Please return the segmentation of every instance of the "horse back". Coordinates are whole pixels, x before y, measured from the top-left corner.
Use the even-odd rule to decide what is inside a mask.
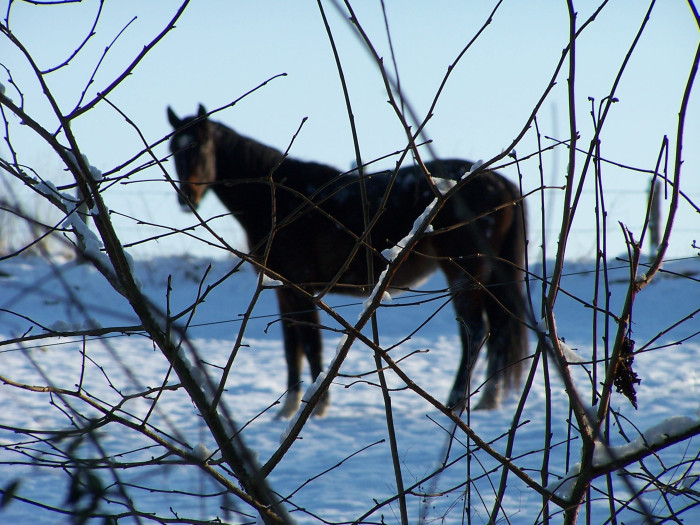
[[[377,218],[369,234],[365,236],[360,179],[355,175],[344,175],[322,165],[285,160],[276,175],[278,182],[275,198],[277,206],[277,225],[268,254],[267,266],[296,283],[311,289],[323,288],[333,280],[336,292],[365,294],[388,263],[381,252],[395,246],[411,231],[414,221],[435,197],[422,172],[412,166],[400,169],[388,192],[392,177],[390,171],[368,175],[364,180],[370,220]],[[488,252],[499,251],[501,247],[491,247],[490,240],[501,241],[514,218],[512,203],[517,199],[514,185],[495,172],[485,172],[464,185],[462,190],[448,200],[433,222],[434,232],[425,234],[394,274],[391,285],[394,290],[415,286],[435,270],[445,257],[466,257],[480,251]],[[469,161],[450,160],[428,163],[428,168],[433,176],[457,181],[472,166]],[[367,247],[371,250],[374,276],[368,274],[366,253]]]

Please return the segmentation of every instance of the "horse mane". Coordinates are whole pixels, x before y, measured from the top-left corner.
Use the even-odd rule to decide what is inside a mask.
[[[242,135],[230,128],[218,122],[210,121],[214,140],[217,145],[216,155],[228,164],[232,162],[236,164],[245,166],[256,172],[267,173],[276,165],[280,164],[284,158],[283,153],[275,148],[265,145],[251,138]],[[230,179],[231,175],[224,170],[217,170],[220,176]]]

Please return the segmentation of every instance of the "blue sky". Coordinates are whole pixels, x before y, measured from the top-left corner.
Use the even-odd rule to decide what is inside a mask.
[[[192,3],[175,27],[108,98],[137,124],[150,143],[170,132],[164,111],[169,104],[182,116],[194,112],[201,101],[209,110],[228,104],[273,75],[287,73],[214,118],[265,143],[284,150],[304,117],[309,117],[290,152],[293,156],[348,168],[355,157],[345,104],[327,35],[316,2],[209,2]],[[503,2],[492,22],[453,70],[426,129],[438,156],[487,159],[501,152],[517,136],[547,85],[569,37],[566,2]],[[645,169],[653,169],[663,136],[667,134],[674,149],[679,105],[700,34],[685,1],[658,2],[620,84],[600,142],[604,158]],[[423,119],[448,68],[487,19],[495,4],[489,2],[385,2],[402,92]],[[106,87],[166,24],[177,8],[176,2],[153,1],[122,3],[106,2],[94,34],[78,57],[46,78],[64,112],[75,106],[103,52],[125,26],[136,16],[109,50],[87,91],[87,100]],[[580,146],[586,148],[592,136],[589,96],[598,104],[607,94],[649,6],[645,2],[617,0],[605,7],[577,41],[576,102]],[[405,135],[390,105],[376,66],[347,20],[329,1],[324,3],[348,83],[364,161],[405,147]],[[43,69],[62,63],[89,31],[99,5],[95,0],[76,5],[43,7],[13,2],[8,25]],[[103,103],[74,122],[74,130],[90,162],[106,172],[143,149],[138,135],[110,105]],[[156,169],[136,174],[131,185],[113,185],[104,195],[112,210],[149,222],[184,228],[194,220],[179,210],[174,193]],[[618,220],[640,235],[649,176],[605,165],[603,174],[611,256],[624,252]],[[16,49],[4,38],[0,62],[9,69],[15,82],[21,87],[26,111],[53,131],[57,125],[35,81]],[[686,125],[682,187],[697,205],[700,201],[700,103],[697,94],[691,99]],[[44,178],[65,182],[59,160],[36,140],[32,133],[10,117],[10,133],[21,162],[36,168]],[[551,144],[545,137],[569,138],[566,68],[537,116],[543,145]],[[590,257],[596,252],[592,173],[586,185],[569,248],[572,257]],[[355,2],[357,17],[391,72],[393,68],[380,2]],[[699,214],[682,202],[669,255],[692,256],[691,242],[700,238]],[[195,241],[176,239],[134,247],[134,254],[218,253]],[[550,254],[555,249],[563,191],[549,189],[544,196],[547,207],[546,243]],[[561,148],[542,156],[544,179],[550,185],[563,185],[568,152]],[[538,195],[530,201],[531,258],[543,242]],[[125,243],[157,233],[129,219],[114,217]],[[522,163],[523,187],[529,191],[541,185],[537,159]],[[532,128],[515,148],[521,157],[537,151],[536,134]],[[230,217],[214,222],[234,243],[241,236]],[[597,2],[575,2],[579,25],[597,8]],[[212,194],[203,202],[202,215],[211,217],[224,211]],[[22,98],[0,70],[10,98]],[[515,180],[519,173],[512,167],[502,171]],[[583,163],[583,155],[577,157],[578,174]],[[165,146],[155,150],[165,156]]]

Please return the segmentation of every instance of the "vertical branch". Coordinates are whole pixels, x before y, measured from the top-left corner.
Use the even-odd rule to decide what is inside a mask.
[[[660,234],[661,212],[661,196],[662,184],[654,174],[650,184],[648,201],[649,213],[649,221],[648,219],[650,237],[649,246],[649,252],[650,258],[654,256],[659,247],[661,238]]]
[[[616,339],[610,360],[610,365],[605,380],[598,413],[598,421],[604,415],[608,408],[613,386],[613,378],[626,334],[633,301],[636,294],[648,284],[657,272],[660,267],[667,248],[679,200],[682,159],[683,136],[685,127],[685,118],[692,88],[698,69],[698,64],[700,60],[700,44],[696,52],[689,74],[679,112],[674,165],[674,175],[672,197],[666,222],[663,238],[656,257],[645,274],[637,278],[635,261],[631,262],[634,272],[632,276],[626,300],[620,317],[621,321],[619,325]]]
[[[575,98],[576,44],[577,33],[576,26],[576,14],[572,0],[567,0],[569,16],[569,71],[567,80],[569,108],[569,154],[563,210],[556,257],[549,289],[545,302],[545,315],[550,343],[561,376],[563,380],[581,433],[585,443],[592,443],[593,439],[583,406],[570,374],[569,368],[560,346],[558,334],[554,317],[554,305],[558,293],[563,270],[567,242],[574,211],[572,200],[576,162],[576,146],[578,139]]]
[[[700,46],[699,44],[694,58],[684,92],[679,112],[676,139],[676,144],[674,160],[674,182],[672,188],[672,195],[663,235],[656,256],[647,272],[637,280],[637,288],[640,290],[649,283],[660,267],[668,247],[675,217],[679,203],[681,169],[682,167],[682,157],[683,139],[687,109],[694,82],[698,69],[698,64],[700,57]]]
[[[538,341],[534,356],[541,356],[545,396],[545,422],[541,478],[542,487],[546,487],[549,481],[549,466],[551,450],[552,430],[552,392],[550,380],[549,359],[542,336],[538,334]],[[545,186],[542,153],[541,135],[537,117],[534,121],[536,132],[538,148],[538,167],[540,187],[541,223],[542,236],[541,241],[541,265],[542,271],[540,318],[545,318],[547,272],[547,254],[546,215],[548,207],[545,206]],[[549,505],[549,497],[542,495],[543,523],[547,524],[550,518]],[[532,297],[529,291],[529,277],[526,281],[528,288],[528,297]],[[530,308],[534,316],[534,310],[532,306]]]
[[[318,0],[318,5],[334,56],[341,83],[352,134],[360,187],[362,213],[366,243],[365,250],[367,270],[370,284],[375,282],[374,256],[372,249],[369,208],[358,136],[356,128],[348,89],[336,45],[321,2]],[[399,455],[390,396],[380,356],[375,352],[374,358],[383,396],[392,459],[397,489],[402,525],[408,525],[408,518],[402,472]],[[375,308],[372,312],[370,319],[374,344],[379,344],[378,327]],[[378,209],[377,214],[382,213],[383,209]]]

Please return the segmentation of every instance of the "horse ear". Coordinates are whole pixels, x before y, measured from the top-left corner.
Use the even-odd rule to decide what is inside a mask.
[[[170,106],[168,106],[167,111],[168,120],[174,129],[178,129],[180,126],[182,121],[179,119]]]
[[[198,117],[206,117],[207,113],[207,112],[204,106],[200,103],[199,105],[198,112]]]

